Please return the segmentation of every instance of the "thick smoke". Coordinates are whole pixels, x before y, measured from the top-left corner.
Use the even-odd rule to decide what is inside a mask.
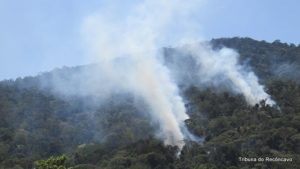
[[[264,86],[259,84],[258,79],[254,72],[250,70],[244,65],[239,64],[239,54],[233,50],[225,47],[217,50],[213,50],[210,44],[206,43],[196,43],[187,45],[177,48],[176,52],[173,52],[173,55],[166,56],[166,63],[173,74],[173,78],[175,78],[178,84],[185,85],[192,85],[200,87],[207,86],[213,86],[217,88],[226,88],[236,93],[239,93],[243,95],[248,103],[252,105],[258,103],[262,100],[266,100],[266,104],[274,105],[275,103],[270,97],[264,90]],[[172,58],[172,62],[168,61]],[[183,81],[186,84],[182,84]]]
[[[111,83],[115,87],[108,89],[113,91],[117,89],[130,92],[144,99],[150,108],[151,115],[153,120],[159,123],[161,130],[158,136],[164,140],[165,144],[176,145],[181,149],[183,146],[185,137],[191,136],[184,124],[184,120],[188,119],[182,98],[179,94],[178,86],[171,78],[169,70],[163,65],[157,50],[161,46],[166,44],[174,39],[175,37],[170,36],[171,27],[175,24],[175,20],[179,21],[183,24],[188,15],[187,11],[191,9],[191,4],[180,0],[175,1],[167,0],[160,1],[158,0],[147,0],[135,6],[122,18],[117,20],[112,17],[106,12],[99,12],[94,15],[88,17],[85,21],[83,27],[84,33],[95,60],[100,66],[98,71],[100,76],[102,75],[106,76],[105,81]]]
[[[194,7],[198,7],[202,5],[201,1],[193,0],[189,1],[177,0],[145,0],[140,3],[131,7],[127,12],[120,12],[123,16],[114,17],[114,11],[119,9],[111,8],[104,9],[86,18],[82,26],[83,36],[93,61],[98,63],[90,67],[85,69],[73,75],[67,79],[62,80],[63,76],[53,78],[56,91],[69,95],[76,95],[87,96],[92,95],[98,98],[104,99],[115,93],[130,93],[138,97],[142,98],[150,109],[150,115],[153,121],[159,124],[161,132],[156,135],[164,140],[165,144],[176,145],[181,149],[184,144],[183,139],[198,139],[191,134],[185,126],[184,121],[189,118],[186,112],[183,99],[180,95],[179,84],[195,84],[201,87],[205,84],[222,85],[229,85],[236,93],[242,93],[250,104],[254,104],[258,102],[262,99],[268,99],[268,103],[273,104],[273,102],[264,91],[257,78],[253,72],[245,70],[238,62],[238,54],[232,50],[225,48],[215,51],[211,48],[209,44],[197,43],[178,47],[178,54],[173,58],[175,62],[168,64],[164,62],[164,57],[160,54],[158,49],[165,46],[174,45],[178,42],[192,42],[186,40],[193,39],[200,36],[194,33],[197,27],[197,22],[193,20],[193,13]],[[193,63],[193,66],[188,65],[189,61]]]

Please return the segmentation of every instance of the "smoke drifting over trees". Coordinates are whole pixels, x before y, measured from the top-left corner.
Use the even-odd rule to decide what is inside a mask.
[[[96,11],[82,21],[82,35],[88,57],[92,64],[70,68],[66,67],[43,73],[35,77],[28,77],[0,82],[0,168],[33,168],[33,162],[54,155],[68,155],[37,162],[36,166],[49,162],[57,161],[69,166],[88,169],[105,168],[232,168],[253,167],[254,164],[238,162],[239,156],[287,156],[299,159],[300,104],[299,65],[300,47],[277,42],[269,43],[248,38],[225,38],[202,41],[199,31],[201,24],[192,16],[196,5],[198,10],[204,2],[200,0],[185,1],[181,0],[145,0],[130,7],[121,18],[114,16],[114,2],[110,2],[111,7]],[[288,163],[286,168],[293,168],[300,165],[296,163]],[[274,168],[276,164],[260,164],[266,168]]]
[[[189,117],[186,112],[184,100],[180,93],[179,84],[186,84],[202,86],[212,84],[219,86],[227,85],[232,92],[243,94],[249,104],[254,105],[263,99],[267,99],[267,103],[272,105],[274,104],[269,95],[264,92],[263,86],[259,84],[258,79],[253,72],[245,69],[238,61],[238,54],[233,50],[225,48],[216,51],[212,49],[208,43],[197,43],[189,37],[200,37],[192,32],[197,26],[197,22],[191,19],[192,12],[195,5],[201,5],[202,1],[190,1],[187,3],[181,0],[174,2],[169,0],[161,1],[146,0],[134,6],[120,19],[111,18],[106,16],[114,16],[110,12],[106,11],[97,12],[84,20],[82,28],[87,47],[93,60],[97,63],[92,67],[79,72],[73,77],[66,81],[58,77],[54,77],[52,83],[57,92],[67,95],[71,94],[76,95],[95,96],[104,99],[114,94],[123,93],[129,93],[144,100],[149,109],[151,120],[158,123],[161,131],[155,135],[160,138],[168,145],[176,145],[181,149],[184,144],[184,139],[191,139],[195,141],[199,139],[188,131],[184,123]],[[164,64],[164,58],[158,49],[166,45],[178,45],[184,41],[189,44],[179,46],[178,48],[180,55],[174,55],[172,60],[179,60],[177,65]],[[184,65],[189,56],[194,64],[194,71],[182,69],[184,67],[188,68],[191,65]],[[175,29],[172,27],[179,27],[180,32],[167,32]],[[187,80],[190,76],[184,77],[188,73],[193,74],[192,78]],[[94,102],[101,102],[101,99]]]
[[[161,127],[161,121],[155,120],[150,104],[140,93],[129,90],[109,79],[98,64],[89,65],[70,68],[62,68],[33,77],[19,78],[15,80],[1,81],[0,86],[0,112],[2,117],[0,122],[1,142],[0,146],[1,160],[1,166],[8,168],[19,165],[23,167],[32,165],[35,160],[65,153],[72,153],[68,156],[70,165],[76,165],[91,164],[90,168],[95,165],[112,168],[123,165],[129,167],[127,163],[115,163],[115,158],[130,161],[130,165],[161,166],[165,168],[169,165],[178,167],[187,166],[192,168],[198,165],[223,167],[248,165],[236,161],[240,155],[278,155],[285,156],[285,150],[291,151],[293,159],[297,159],[298,148],[299,116],[299,83],[297,66],[293,66],[294,73],[285,72],[285,77],[277,76],[274,69],[275,65],[300,65],[297,56],[300,48],[281,43],[277,44],[256,41],[249,38],[226,38],[211,40],[213,48],[206,46],[212,53],[217,52],[225,46],[233,48],[241,54],[232,56],[238,58],[237,67],[242,67],[238,72],[242,74],[251,70],[257,74],[260,82],[264,84],[268,92],[280,107],[281,112],[262,101],[254,106],[247,102],[244,94],[236,91],[231,81],[223,73],[205,81],[198,78],[201,68],[197,63],[186,46],[181,47],[163,49],[162,64],[169,73],[169,77],[177,87],[179,95],[182,99],[189,118],[182,123],[188,131],[180,126],[180,131],[184,134],[186,146],[182,147],[180,159],[172,158],[179,151],[174,147],[161,144],[168,144]],[[125,74],[130,68],[123,69],[125,58],[122,62],[114,61],[115,69]],[[295,168],[296,163],[286,164],[286,168]],[[277,62],[272,62],[274,57],[282,58]],[[275,164],[265,164],[270,168]],[[153,163],[152,158],[160,159]],[[202,145],[197,142],[201,137]],[[261,53],[265,53],[265,57],[260,57]],[[193,135],[185,135],[187,133],[193,133]],[[287,54],[282,55],[283,51]]]

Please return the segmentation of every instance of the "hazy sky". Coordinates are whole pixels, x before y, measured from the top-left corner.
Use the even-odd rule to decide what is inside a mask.
[[[0,80],[3,79],[15,78],[20,76],[35,75],[40,72],[47,71],[57,67],[81,65],[89,62],[85,56],[87,53],[82,41],[81,26],[84,18],[106,7],[109,0],[91,0],[87,1],[77,0],[0,0]],[[266,40],[271,42],[279,38],[283,42],[300,44],[300,9],[299,11],[300,1],[296,0],[204,0],[204,7],[199,8],[199,11],[195,14],[195,18],[201,25],[199,32],[205,39],[240,36],[241,37],[249,37],[260,40]],[[134,3],[139,2],[136,0],[115,0],[118,7],[115,12],[116,17],[126,14],[128,7]]]

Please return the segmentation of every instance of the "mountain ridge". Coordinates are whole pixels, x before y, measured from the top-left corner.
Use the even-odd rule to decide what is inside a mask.
[[[278,42],[269,43],[248,38],[221,38],[211,40],[213,48],[218,51],[221,47],[234,48],[240,55],[239,62],[248,66],[258,75],[260,81],[265,87],[267,92],[276,102],[280,110],[267,104],[264,100],[257,104],[252,106],[248,104],[241,94],[234,93],[214,87],[199,88],[195,85],[182,89],[181,93],[184,97],[187,114],[191,117],[184,122],[190,132],[204,139],[202,143],[187,140],[179,157],[177,157],[178,147],[165,145],[156,137],[158,124],[149,121],[150,116],[144,113],[150,110],[141,98],[133,96],[127,93],[115,94],[107,98],[100,104],[98,98],[87,97],[89,95],[73,96],[57,95],[57,91],[51,88],[51,83],[48,83],[51,78],[62,77],[67,82],[83,69],[89,69],[91,65],[61,68],[35,76],[2,81],[0,83],[0,168],[10,169],[15,168],[27,169],[34,167],[34,161],[64,154],[67,158],[65,165],[79,169],[114,168],[146,168],[183,168],[187,169],[198,168],[232,168],[230,169],[259,167],[270,168],[295,168],[299,167],[300,139],[300,68],[300,46],[290,45]],[[293,162],[283,163],[247,163],[239,161],[239,157],[273,157],[292,158]],[[165,48],[164,53],[171,57],[176,48]],[[69,92],[76,91],[79,87],[75,85]]]

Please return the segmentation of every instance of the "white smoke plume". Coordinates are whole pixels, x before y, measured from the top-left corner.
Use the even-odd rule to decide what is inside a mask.
[[[84,35],[95,59],[99,64],[99,75],[105,74],[107,82],[111,83],[118,88],[125,91],[129,91],[143,98],[150,108],[153,120],[159,123],[161,130],[159,136],[164,140],[165,144],[176,145],[181,149],[183,147],[185,136],[191,135],[185,127],[184,120],[188,119],[182,98],[179,94],[179,90],[176,84],[170,77],[170,71],[163,65],[157,50],[158,48],[165,45],[169,42],[174,40],[178,35],[170,36],[171,27],[176,26],[176,19],[184,28],[189,15],[189,11],[196,2],[187,2],[180,0],[146,0],[132,7],[130,11],[122,18],[115,19],[110,12],[99,12],[86,18],[83,25]],[[115,88],[110,88],[109,90],[115,90]]]
[[[264,90],[264,86],[259,84],[257,76],[255,75],[253,71],[249,70],[243,65],[239,64],[239,54],[232,49],[226,48],[219,49],[217,50],[213,50],[210,44],[204,42],[202,43],[196,43],[182,46],[177,48],[179,54],[173,56],[173,63],[166,63],[171,71],[174,78],[177,79],[177,83],[185,82],[188,85],[194,85],[200,87],[205,86],[209,86],[220,87],[225,86],[233,91],[233,92],[242,94],[250,105],[254,105],[262,100],[266,100],[266,104],[272,105],[276,104]],[[191,58],[190,62],[186,61]]]
[[[184,145],[183,139],[198,139],[191,134],[185,126],[184,121],[189,118],[186,112],[183,99],[180,95],[178,84],[181,83],[198,84],[200,88],[202,84],[214,83],[220,85],[230,82],[235,92],[242,93],[250,104],[254,104],[258,102],[262,99],[268,99],[269,103],[273,104],[273,102],[263,89],[254,73],[250,71],[245,71],[243,66],[238,64],[238,54],[232,50],[225,48],[215,51],[207,44],[192,43],[189,45],[179,47],[180,55],[176,56],[179,61],[185,62],[186,55],[191,55],[195,66],[196,73],[187,81],[184,80],[189,78],[189,70],[179,66],[173,65],[165,65],[163,56],[161,56],[158,49],[165,46],[182,44],[182,42],[196,42],[190,39],[199,40],[199,35],[195,33],[199,27],[197,21],[193,19],[193,12],[195,9],[200,10],[203,4],[201,0],[192,0],[188,1],[180,0],[145,0],[131,6],[128,11],[122,13],[123,16],[114,17],[115,10],[113,1],[111,6],[101,10],[85,18],[82,27],[83,36],[93,62],[98,62],[94,66],[80,72],[67,80],[61,81],[61,77],[56,77],[55,81],[61,83],[55,83],[59,92],[63,92],[70,95],[94,95],[102,99],[114,93],[123,92],[131,93],[143,99],[150,108],[150,114],[153,121],[158,123],[161,131],[157,136],[164,140],[164,144],[176,145],[181,149]],[[71,89],[66,91],[65,88]],[[72,87],[74,83],[76,87]]]

